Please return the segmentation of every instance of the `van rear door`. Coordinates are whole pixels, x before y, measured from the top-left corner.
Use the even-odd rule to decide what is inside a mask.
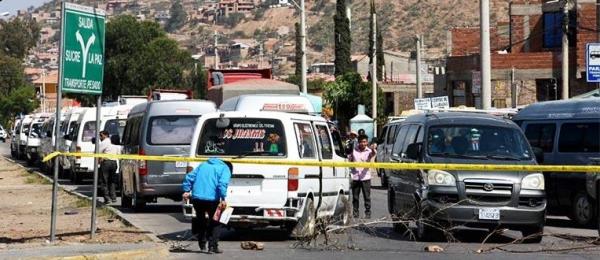
[[[170,115],[168,116],[156,116],[148,118],[147,130],[144,142],[148,144],[143,147],[145,155],[183,156],[189,153],[189,149],[193,134],[199,115]],[[186,173],[187,164],[179,162],[171,162],[147,161],[148,175],[148,183],[153,184],[173,184],[182,183],[184,177]]]
[[[287,140],[294,140],[287,137],[281,120],[266,118],[213,118],[205,121],[202,128],[196,154],[203,156],[213,156],[256,159],[285,159],[289,153]],[[231,181],[228,187],[228,203],[234,207],[265,207],[280,208],[286,205],[288,190],[287,178],[290,167],[286,166],[244,164],[234,164]]]

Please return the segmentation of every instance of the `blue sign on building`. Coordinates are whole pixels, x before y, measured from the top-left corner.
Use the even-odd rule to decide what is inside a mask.
[[[600,43],[588,43],[586,46],[586,66],[587,82],[591,82],[600,83]]]

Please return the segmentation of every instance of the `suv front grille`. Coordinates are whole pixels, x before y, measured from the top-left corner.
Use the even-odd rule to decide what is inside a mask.
[[[510,182],[498,180],[483,180],[478,179],[474,180],[464,180],[465,193],[467,198],[471,201],[475,203],[492,204],[506,204],[510,202],[513,189],[513,184]]]

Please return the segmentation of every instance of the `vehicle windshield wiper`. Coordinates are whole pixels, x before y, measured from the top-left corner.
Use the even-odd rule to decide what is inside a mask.
[[[236,159],[243,158],[247,156],[254,155],[271,155],[272,153],[273,152],[265,151],[252,151],[242,154],[239,155],[235,157]]]
[[[489,159],[510,160],[515,160],[519,161],[524,159],[521,157],[514,156],[510,155],[490,154],[485,156]]]
[[[445,152],[443,153],[430,153],[431,156],[446,157],[455,158],[474,159],[487,159],[489,158],[485,156],[471,155],[457,154]]]

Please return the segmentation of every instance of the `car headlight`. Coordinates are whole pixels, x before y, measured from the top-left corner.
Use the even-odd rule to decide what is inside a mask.
[[[522,179],[521,188],[523,189],[540,190],[544,190],[545,188],[544,176],[540,173],[533,173],[535,174],[530,174],[526,176]]]
[[[427,181],[428,185],[445,186],[456,186],[456,182],[455,177],[451,174],[445,171],[437,170],[428,170],[427,175]]]

